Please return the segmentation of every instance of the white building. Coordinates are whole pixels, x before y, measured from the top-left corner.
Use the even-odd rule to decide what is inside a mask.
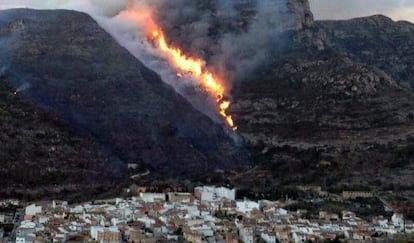
[[[23,220],[18,228],[17,227],[16,234],[16,242],[21,243],[29,243],[34,242],[36,229],[36,225],[34,222],[27,220],[24,221]]]
[[[37,206],[34,204],[32,204],[28,206],[25,209],[25,215],[34,215],[38,214],[42,212],[42,208],[41,206]]]
[[[404,225],[404,216],[402,214],[394,213],[391,219],[392,222],[395,227],[403,227]]]
[[[194,189],[196,198],[202,201],[217,201],[221,199],[227,199],[232,200],[234,201],[236,197],[236,189],[231,189],[223,187],[205,186],[201,187],[197,187]]]
[[[250,212],[254,209],[260,210],[259,209],[259,203],[252,201],[244,200],[246,201],[240,201],[236,202],[237,211],[244,213],[246,213]]]
[[[197,232],[205,237],[210,237],[214,236],[214,232],[211,226],[205,225],[207,224],[202,224],[202,225],[195,227],[191,227],[191,230]]]
[[[90,227],[90,233],[93,240],[97,240],[98,238],[98,232],[103,231],[105,227],[99,226],[94,226]]]
[[[292,232],[292,241],[296,243],[302,242],[306,242],[307,240],[306,234],[302,232]]]
[[[143,201],[148,203],[152,203],[156,200],[166,200],[166,194],[162,193],[139,193],[140,197]]]
[[[278,215],[282,215],[280,216],[284,215],[288,215],[289,211],[282,208],[277,208],[275,211],[275,213]]]
[[[252,227],[247,227],[243,226],[241,227],[240,228],[240,240],[245,243],[253,243],[254,241],[254,232]]]
[[[101,232],[111,232],[115,233],[119,232],[118,227],[113,226],[109,227],[96,226],[92,226],[90,229],[90,233],[93,240],[98,240],[98,233]]]
[[[15,240],[16,243],[26,243],[26,241],[25,237],[17,236]]]
[[[264,232],[261,234],[261,238],[267,243],[276,243],[277,238],[276,233],[272,232]]]

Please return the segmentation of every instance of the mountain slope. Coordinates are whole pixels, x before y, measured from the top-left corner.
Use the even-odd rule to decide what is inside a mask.
[[[66,127],[63,121],[55,116],[20,100],[6,84],[4,80],[0,78],[0,179],[0,198],[15,197],[36,198],[42,196],[63,196],[67,198],[82,197],[91,194],[98,194],[112,189],[115,184],[121,182],[122,168],[117,162],[116,158],[112,156],[100,145],[95,142],[93,138],[86,136],[81,136],[73,130]],[[85,195],[79,195],[80,190]]]
[[[51,11],[19,9],[0,11],[0,58],[4,72],[5,80],[18,91],[18,96],[25,100],[63,118],[68,125],[91,137],[122,161],[122,168],[128,163],[136,163],[144,170],[149,169],[152,179],[180,176],[187,178],[199,176],[218,169],[230,170],[243,168],[248,165],[247,157],[232,141],[221,126],[216,124],[196,110],[170,87],[163,83],[157,75],[146,67],[121,47],[86,14],[70,11],[57,10]]]
[[[279,15],[280,19],[293,20],[282,24],[272,48],[266,49],[267,65],[261,65],[250,75],[245,75],[243,83],[236,80],[232,92],[233,104],[230,110],[239,128],[238,132],[253,155],[255,167],[244,174],[237,174],[229,180],[243,189],[269,192],[274,188],[287,185],[315,184],[334,189],[369,187],[376,190],[410,191],[414,185],[414,95],[406,83],[411,83],[412,61],[411,40],[413,25],[405,22],[393,22],[382,15],[345,21],[313,21],[307,0],[286,0],[277,3],[289,7]],[[126,163],[138,163],[143,171],[150,170],[150,180],[166,181],[169,177],[200,178],[217,169],[234,170],[248,167],[246,156],[228,137],[223,130],[193,108],[155,75],[120,47],[86,15],[69,11],[40,11],[15,10],[0,12],[0,54],[5,80],[19,91],[18,97],[61,117],[70,126],[81,134],[94,139],[98,147],[102,145],[108,153],[105,158],[119,158],[122,170]],[[195,48],[208,60],[214,44],[229,31],[237,31],[236,38],[249,29],[255,18],[250,6],[240,6],[241,10],[236,17],[220,19],[226,17],[197,4],[206,2],[194,1],[198,10],[207,12],[214,20],[202,48]],[[193,42],[185,27],[177,29],[176,22],[162,23],[174,41],[191,50]],[[204,21],[198,15],[184,19],[186,25],[191,26],[194,21]],[[234,57],[233,62],[241,61]]]
[[[414,156],[410,152],[414,144],[414,128],[413,124],[414,94],[404,83],[410,81],[406,74],[410,72],[412,55],[404,55],[411,50],[409,45],[394,45],[390,43],[402,43],[407,40],[413,25],[405,22],[397,23],[385,21],[396,28],[389,30],[382,25],[374,26],[378,22],[383,23],[384,17],[375,16],[370,18],[342,21],[321,21],[291,35],[289,45],[280,53],[273,53],[273,62],[244,83],[239,83],[233,90],[234,102],[231,110],[239,127],[239,131],[253,151],[258,170],[245,178],[251,178],[251,185],[269,185],[316,184],[332,188],[369,187],[380,190],[398,189],[411,191],[414,176]],[[261,173],[263,184],[257,181],[257,173]],[[388,31],[392,31],[392,35],[384,35]],[[368,59],[364,53],[370,54]],[[376,41],[376,45],[370,45]]]
[[[414,85],[414,24],[403,21],[394,22],[390,18],[379,15],[354,19],[343,21],[318,21],[317,24],[326,34],[326,39],[327,47],[336,49],[353,60],[375,66],[385,71],[398,81],[405,82],[411,85]]]

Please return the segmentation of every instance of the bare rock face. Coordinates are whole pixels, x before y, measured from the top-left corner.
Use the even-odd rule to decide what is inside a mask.
[[[412,91],[400,85],[388,75],[372,66],[357,64],[341,58],[332,58],[327,60],[313,61],[303,59],[297,63],[274,65],[272,73],[266,73],[260,78],[242,83],[234,90],[234,104],[231,111],[239,127],[239,131],[247,145],[252,149],[253,157],[259,168],[266,171],[268,183],[275,185],[296,183],[303,184],[311,183],[331,186],[362,184],[384,191],[391,186],[406,186],[413,178],[414,157],[405,153],[413,148],[414,127],[413,123],[414,95]],[[330,167],[320,168],[319,161],[330,161]],[[252,173],[248,178],[254,179],[258,174]]]
[[[301,30],[305,28],[308,28],[313,26],[314,22],[313,14],[310,9],[310,4],[308,0],[288,0],[288,6],[292,15],[290,16],[295,16],[297,26],[296,30]]]
[[[334,138],[339,130],[347,131],[367,129],[366,132],[376,126],[380,127],[395,124],[399,125],[403,124],[410,125],[411,119],[408,115],[410,111],[408,108],[403,108],[403,103],[408,102],[411,96],[391,78],[383,72],[375,68],[350,62],[348,59],[331,59],[326,61],[307,62],[295,63],[298,65],[284,64],[274,69],[273,74],[266,74],[264,79],[243,83],[235,93],[241,96],[236,96],[232,110],[236,115],[241,132],[247,134],[247,139],[252,141],[255,146],[260,140],[269,142],[275,145],[277,140],[281,145],[291,140],[299,142],[320,142],[324,140]],[[397,110],[401,115],[387,115],[388,106],[396,105],[392,110]],[[386,104],[393,98],[399,101],[394,104]],[[262,134],[257,138],[250,133]],[[371,120],[377,120],[378,124],[372,124]],[[404,117],[401,121],[398,117]],[[341,136],[337,136],[339,142]]]
[[[255,162],[259,164],[260,172],[267,174],[266,180],[275,185],[295,183],[327,185],[331,187],[359,184],[382,190],[397,187],[407,189],[412,186],[414,161],[413,154],[408,152],[414,147],[414,127],[412,123],[414,116],[414,94],[406,84],[411,82],[412,56],[413,24],[405,22],[394,22],[382,15],[345,21],[317,21],[307,28],[302,29],[292,34],[283,51],[273,55],[272,62],[258,71],[246,81],[238,83],[233,90],[234,104],[231,111],[247,144],[251,147]],[[319,161],[330,161],[329,166],[321,168]],[[258,175],[252,172],[252,181]]]
[[[120,46],[86,14],[70,11],[6,10],[0,12],[0,57],[2,65],[7,69],[2,82],[7,82],[17,93],[18,97],[59,117],[70,127],[81,134],[85,134],[103,147],[109,154],[108,160],[118,164],[119,168],[125,168],[128,163],[138,164],[143,171],[150,171],[152,179],[174,177],[190,179],[199,176],[206,176],[210,172],[217,170],[236,170],[248,167],[248,158],[233,142],[222,127],[216,124],[196,110],[170,87],[163,83],[155,73],[148,69]],[[49,161],[59,167],[60,161]],[[87,163],[94,163],[92,158]],[[111,157],[118,158],[114,162]]]
[[[390,18],[379,15],[369,17],[359,18],[343,21],[319,21],[315,24],[319,30],[325,32],[325,41],[328,48],[337,50],[354,61],[364,63],[375,66],[391,75],[396,80],[410,85],[414,85],[414,60],[413,56],[414,50],[414,24],[403,21],[394,22]]]

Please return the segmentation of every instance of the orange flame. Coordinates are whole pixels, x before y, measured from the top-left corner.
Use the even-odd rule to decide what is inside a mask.
[[[219,113],[233,130],[237,130],[231,115],[226,114],[232,102],[224,98],[225,89],[219,80],[212,72],[207,69],[203,60],[186,55],[181,49],[169,45],[167,41],[164,33],[151,16],[151,12],[145,8],[134,9],[122,12],[120,16],[131,18],[141,25],[142,25],[146,28],[148,36],[155,44],[168,58],[172,65],[180,71],[177,75],[178,77],[182,77],[182,72],[191,74],[194,79],[199,82],[202,87],[208,92],[215,97],[217,97],[217,102]]]

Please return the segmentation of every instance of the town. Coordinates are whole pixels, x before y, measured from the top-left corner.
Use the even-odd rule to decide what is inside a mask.
[[[370,242],[374,240],[385,242],[389,239],[397,239],[401,236],[414,233],[414,224],[397,212],[393,212],[391,217],[379,215],[372,218],[370,222],[359,217],[353,212],[344,210],[339,214],[320,210],[317,218],[306,217],[307,211],[301,208],[294,211],[285,209],[292,200],[276,201],[262,200],[254,201],[246,199],[236,200],[236,189],[211,186],[198,186],[192,193],[178,192],[147,192],[147,188],[137,187],[134,192],[135,196],[102,200],[73,204],[63,201],[47,201],[24,204],[17,200],[4,200],[0,202],[0,225],[10,225],[9,233],[5,228],[0,229],[0,242],[15,242],[19,243],[40,242],[223,242],[230,243],[243,242],[247,243],[258,242],[329,242],[338,240],[349,242]],[[341,197],[347,198],[372,197],[370,192],[343,192]]]

